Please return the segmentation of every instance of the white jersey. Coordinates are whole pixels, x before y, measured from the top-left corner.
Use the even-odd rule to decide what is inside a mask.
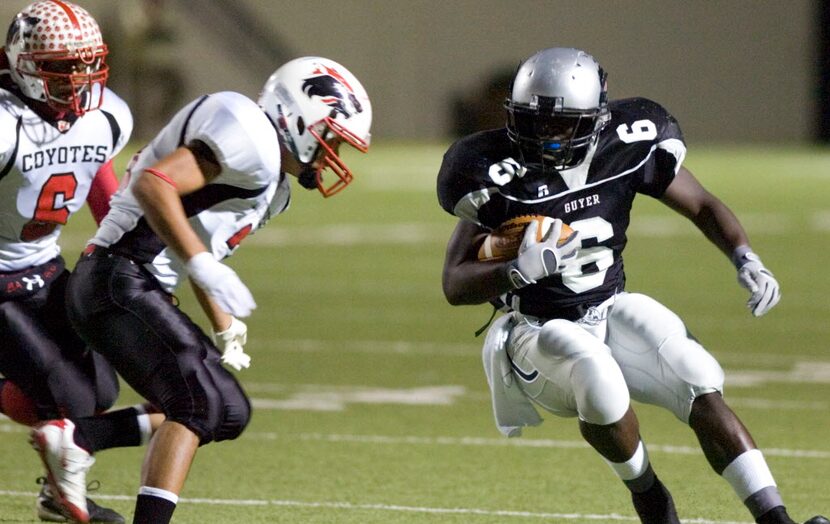
[[[0,88],[0,272],[16,271],[43,263],[57,256],[61,252],[57,240],[63,226],[71,215],[81,208],[87,198],[93,180],[99,169],[122,149],[129,139],[134,124],[127,104],[110,90],[106,88],[101,109],[86,113],[69,125],[64,122],[59,123],[59,127],[70,127],[62,132],[33,111],[12,92]]]
[[[172,292],[186,273],[183,263],[158,237],[149,226],[131,188],[140,173],[180,147],[199,140],[210,147],[221,167],[220,174],[198,190],[181,198],[191,226],[218,261],[233,253],[243,238],[263,225],[270,217],[285,211],[290,201],[290,183],[281,172],[280,150],[277,131],[257,104],[243,95],[232,92],[221,92],[205,96],[186,105],[132,161],[121,187],[112,198],[110,210],[90,243],[105,247],[144,265],[159,281],[165,290]]]

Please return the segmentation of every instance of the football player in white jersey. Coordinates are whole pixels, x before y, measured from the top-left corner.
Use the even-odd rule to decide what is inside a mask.
[[[89,345],[102,354],[136,391],[162,410],[167,418],[155,434],[144,463],[133,523],[162,524],[170,521],[197,447],[215,441],[235,439],[249,422],[251,407],[245,392],[224,363],[240,371],[251,363],[244,350],[247,328],[240,318],[251,314],[256,305],[250,292],[233,270],[220,261],[236,251],[243,239],[289,206],[291,174],[298,177],[300,184],[330,197],[352,181],[352,174],[337,153],[342,146],[368,150],[372,109],[364,87],[343,65],[321,57],[302,57],[286,63],[270,76],[257,102],[235,92],[219,92],[201,97],[186,105],[132,161],[107,214],[74,271],[68,287],[68,306],[73,325]],[[85,480],[96,438],[108,421],[99,416],[51,421],[32,433],[67,512],[80,522],[86,522]],[[188,276],[211,323],[213,340],[171,301],[171,292]]]
[[[90,351],[73,330],[66,314],[64,299],[69,273],[61,256],[58,238],[69,218],[86,203],[99,223],[109,208],[109,199],[119,184],[112,169],[112,159],[127,144],[134,124],[127,104],[105,86],[109,72],[106,62],[107,49],[95,19],[77,4],[56,0],[43,0],[23,8],[12,21],[0,60],[0,339],[0,410],[15,421],[31,426],[60,416],[83,416],[100,413],[112,406],[118,395],[118,381],[110,365],[101,356]],[[145,437],[150,430],[148,417],[133,409],[115,416],[131,419],[136,425],[120,434],[116,442],[102,442],[102,448],[141,442],[140,423],[146,423]],[[37,513],[42,520],[65,521],[55,495],[45,483],[37,500]],[[89,512],[94,522],[125,522],[119,514],[89,502]]]
[[[688,332],[682,320],[665,306],[642,294],[626,292],[622,258],[632,202],[638,193],[653,196],[692,221],[736,266],[739,283],[750,292],[749,307],[755,317],[766,313],[779,302],[779,284],[749,247],[748,237],[736,217],[720,200],[705,190],[682,164],[686,149],[677,121],[660,105],[642,98],[608,101],[604,72],[590,54],[566,47],[541,50],[519,65],[506,104],[508,126],[464,136],[447,151],[438,177],[438,197],[443,209],[459,218],[447,249],[443,275],[444,292],[451,305],[497,303],[507,311],[489,329],[483,353],[497,426],[507,436],[518,436],[523,426],[541,423],[535,405],[561,417],[578,417],[582,435],[601,455],[630,490],[635,510],[644,524],[680,523],[669,492],[653,472],[629,398],[664,407],[693,429],[712,468],[727,480],[758,524],[792,524],[770,470],[748,431],[722,398],[724,374],[716,360]],[[508,219],[531,213],[555,218],[549,234],[538,241],[536,222],[527,229],[517,258],[505,261],[478,261],[477,251],[487,233]],[[566,242],[558,242],[564,222],[577,232]],[[810,519],[809,524],[830,524],[821,516]]]

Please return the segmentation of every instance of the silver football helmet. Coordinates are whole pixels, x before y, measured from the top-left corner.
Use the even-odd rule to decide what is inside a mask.
[[[582,163],[596,143],[600,132],[610,119],[607,103],[606,75],[595,59],[586,52],[571,48],[549,48],[537,52],[520,65],[513,80],[510,97],[506,101],[508,135],[513,142],[518,145],[525,163],[541,165],[543,169],[550,167],[557,170],[570,169]]]
[[[302,57],[290,61],[275,71],[267,81],[259,98],[258,102],[277,128],[281,138],[303,168],[298,180],[305,188],[317,188],[326,198],[341,190],[352,181],[353,175],[338,154],[339,146],[344,143],[365,154],[369,147],[372,110],[368,95],[362,85],[353,74],[336,62],[322,57]]]

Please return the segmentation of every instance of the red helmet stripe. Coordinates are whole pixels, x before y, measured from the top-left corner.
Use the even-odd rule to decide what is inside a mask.
[[[49,0],[56,4],[63,9],[76,30],[76,40],[82,40],[82,33],[79,21],[72,8],[61,0]]]

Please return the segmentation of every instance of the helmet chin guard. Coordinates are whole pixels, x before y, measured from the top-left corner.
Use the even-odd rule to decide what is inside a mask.
[[[9,28],[5,48],[10,68],[11,77],[23,95],[31,99],[44,102],[57,112],[71,112],[79,116],[101,106],[109,70],[104,60],[108,52],[97,23],[85,9],[71,2],[59,0],[41,0],[28,6],[18,13]]]
[[[518,146],[525,163],[541,165],[542,169],[564,170],[578,166],[587,158],[601,131],[610,119],[607,103],[606,74],[592,56],[580,50],[568,48],[552,48],[539,51],[521,64],[514,78],[510,96],[505,102],[508,136]]]
[[[303,169],[299,177],[302,187],[317,188],[326,198],[344,189],[353,179],[352,172],[338,154],[340,147],[345,144],[365,153],[369,148],[372,111],[368,95],[358,80],[343,66],[331,60],[319,57],[301,57],[293,60],[280,67],[266,82],[258,102],[277,128],[281,139]]]

